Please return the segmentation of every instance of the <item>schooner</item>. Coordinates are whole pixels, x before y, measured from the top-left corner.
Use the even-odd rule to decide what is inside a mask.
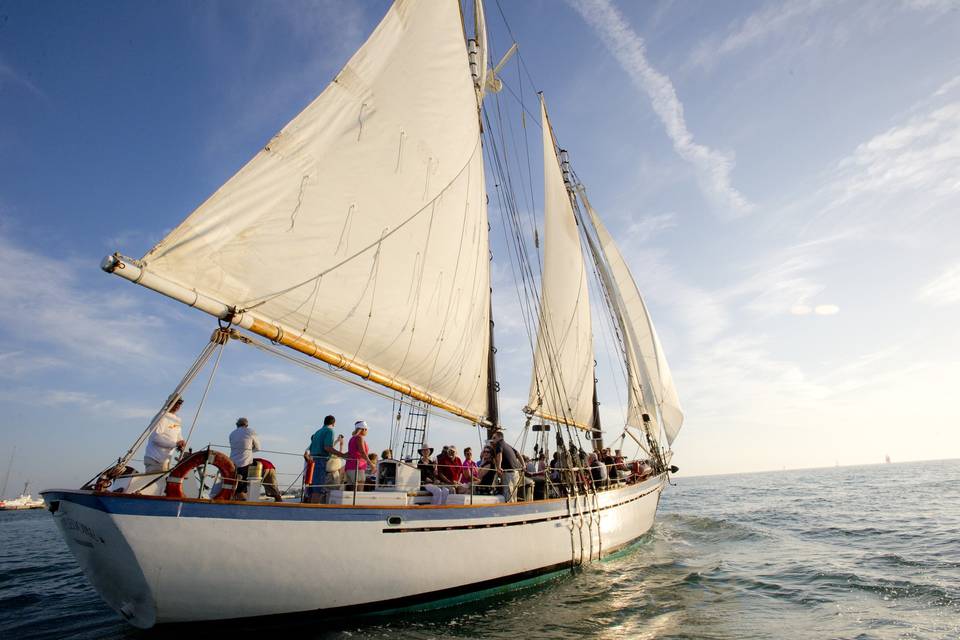
[[[206,348],[129,451],[79,490],[51,489],[42,495],[83,571],[108,605],[135,626],[309,612],[336,614],[444,604],[559,574],[628,546],[649,530],[670,470],[670,449],[684,418],[665,357],[645,304],[622,255],[557,143],[541,95],[544,195],[543,235],[525,232],[511,202],[500,199],[516,243],[510,248],[523,313],[531,328],[533,369],[522,431],[533,433],[540,451],[557,448],[562,478],[544,499],[506,503],[498,496],[453,496],[445,506],[424,505],[402,462],[396,462],[396,484],[322,504],[233,500],[232,462],[209,448],[190,464],[218,465],[220,489],[184,493],[187,458],[167,474],[131,474],[128,466],[156,423],[227,344],[235,342],[334,370],[339,380],[484,428],[500,428],[491,288],[487,169],[505,178],[483,96],[501,89],[500,65],[490,65],[482,1],[474,2],[471,38],[458,0],[396,0],[375,30],[325,90],[204,203],[139,260],[116,253],[103,260],[102,269],[214,316],[220,324]],[[601,447],[589,281],[592,275],[617,339],[616,351],[625,372],[628,405],[624,433],[640,446],[653,472],[622,474],[603,486],[582,479],[577,452]],[[465,549],[495,550],[466,577],[457,569]],[[360,576],[350,568],[361,555],[372,571]],[[268,554],[249,554],[257,546],[273,550]],[[413,561],[429,551],[430,564]],[[349,582],[323,578],[350,574]]]

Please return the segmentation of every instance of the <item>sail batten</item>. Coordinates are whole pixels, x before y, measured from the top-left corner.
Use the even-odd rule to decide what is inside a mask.
[[[543,125],[544,195],[544,257],[538,330],[528,408],[530,412],[545,419],[589,430],[594,413],[593,388],[594,379],[592,334],[586,265],[583,259],[578,227],[575,218],[569,193],[564,182],[545,105],[541,96],[541,116]]]
[[[369,38],[325,90],[224,185],[140,260],[144,272],[262,321],[264,331],[292,339],[291,349],[309,344],[347,370],[375,371],[369,379],[460,415],[484,421],[489,412],[487,392],[490,312],[489,257],[485,182],[476,91],[471,74],[458,3],[397,0]]]

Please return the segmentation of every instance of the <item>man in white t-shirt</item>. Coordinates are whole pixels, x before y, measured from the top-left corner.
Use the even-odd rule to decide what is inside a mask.
[[[181,435],[181,420],[177,413],[183,403],[182,398],[178,398],[170,408],[161,418],[149,437],[144,457],[145,469],[147,473],[157,473],[169,470],[170,460],[174,450],[183,450],[185,443]]]
[[[237,500],[245,500],[247,491],[247,478],[250,467],[253,463],[253,453],[260,450],[260,443],[256,432],[249,428],[248,418],[242,417],[236,421],[236,429],[230,433],[229,440],[231,451],[230,457],[236,467],[238,483],[235,495]]]

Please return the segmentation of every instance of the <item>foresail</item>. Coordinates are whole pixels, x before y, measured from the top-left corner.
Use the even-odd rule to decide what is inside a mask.
[[[459,5],[455,0],[425,2],[397,0],[367,41],[325,90],[246,165],[143,258],[143,270],[221,302],[274,327],[290,341],[291,334],[352,366],[347,370],[376,370],[370,379],[396,381],[443,401],[461,415],[487,416],[487,362],[489,346],[489,255],[485,188],[476,95],[468,64]]]
[[[684,416],[670,370],[657,334],[642,296],[622,255],[613,239],[581,190],[581,199],[588,211],[608,267],[614,290],[610,293],[615,297],[623,318],[628,378],[628,410],[627,423],[643,429],[641,405],[653,416],[653,402],[659,410],[660,417],[668,442],[672,444],[682,425]]]
[[[590,308],[587,285],[587,274],[577,224],[555,151],[555,145],[545,106],[541,99],[541,118],[543,125],[544,190],[544,253],[540,313],[533,374],[528,406],[534,414],[589,430],[593,414],[593,399],[594,365]]]

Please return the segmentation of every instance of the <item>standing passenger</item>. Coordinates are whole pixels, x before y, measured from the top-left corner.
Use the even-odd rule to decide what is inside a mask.
[[[260,450],[260,443],[256,432],[249,428],[248,418],[242,417],[236,421],[236,428],[229,434],[229,441],[231,449],[230,457],[236,467],[237,475],[237,486],[235,496],[235,500],[245,500],[247,496],[247,479],[250,468],[253,463],[253,453]]]
[[[360,420],[355,423],[354,428],[348,447],[346,466],[346,478],[348,489],[363,490],[368,462],[369,451],[365,439],[368,431],[367,422]]]
[[[517,490],[520,480],[522,468],[518,452],[504,440],[502,431],[496,431],[493,435],[493,459],[498,475],[501,475],[503,483],[503,494],[507,502],[515,501],[517,497]]]
[[[168,411],[164,413],[150,435],[144,457],[145,469],[146,473],[163,472],[169,469],[170,460],[174,450],[182,451],[185,446],[185,442],[181,436],[181,422],[177,412],[183,404],[182,398],[177,398]]]
[[[339,485],[340,476],[339,471],[327,473],[327,465],[331,458],[343,457],[342,453],[334,447],[335,439],[334,432],[335,416],[329,415],[324,418],[323,426],[312,435],[310,445],[304,456],[307,461],[313,460],[314,464],[312,477],[308,479],[307,494],[307,501],[313,503],[320,503],[323,493],[322,485]],[[342,444],[342,435],[338,441]]]

